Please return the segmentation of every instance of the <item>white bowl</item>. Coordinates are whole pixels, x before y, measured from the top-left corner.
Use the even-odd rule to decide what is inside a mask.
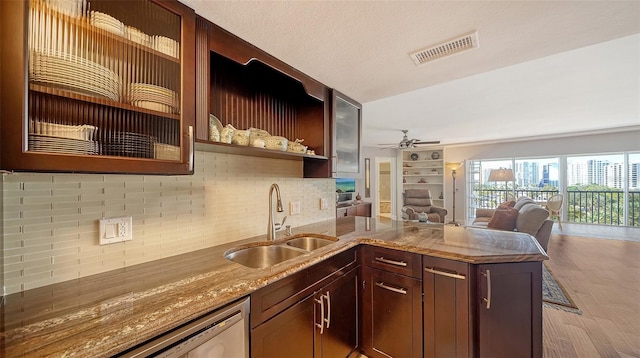
[[[250,142],[249,141],[249,130],[235,130],[232,139],[231,143],[237,145],[248,146]]]
[[[265,143],[265,147],[266,149],[275,150],[286,151],[287,149],[288,143],[288,139],[284,137],[278,136],[271,136],[269,137],[265,137],[261,138]]]

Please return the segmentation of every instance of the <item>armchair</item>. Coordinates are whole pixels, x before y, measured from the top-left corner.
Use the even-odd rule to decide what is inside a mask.
[[[418,220],[418,214],[423,212],[427,214],[428,220],[432,222],[444,223],[447,210],[440,207],[433,206],[432,198],[430,190],[416,189],[407,189],[403,194],[402,218],[405,220]]]

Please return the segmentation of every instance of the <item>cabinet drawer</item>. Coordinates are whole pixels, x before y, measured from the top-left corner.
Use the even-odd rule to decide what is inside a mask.
[[[424,275],[434,274],[442,276],[447,276],[453,278],[472,280],[469,276],[469,264],[462,262],[428,256],[423,256]]]
[[[365,265],[387,271],[405,275],[421,279],[422,277],[421,271],[422,257],[421,255],[398,250],[372,246],[365,246],[363,257]]]

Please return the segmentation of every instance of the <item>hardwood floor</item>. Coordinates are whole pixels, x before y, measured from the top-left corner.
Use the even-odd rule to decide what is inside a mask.
[[[581,357],[640,357],[640,242],[579,237],[559,234],[555,229],[549,244],[548,253],[551,259],[545,263],[584,314],[580,315],[545,307],[543,311],[543,325],[544,357]]]

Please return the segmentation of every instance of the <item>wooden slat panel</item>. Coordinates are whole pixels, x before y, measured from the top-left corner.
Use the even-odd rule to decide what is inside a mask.
[[[259,76],[262,69],[246,68],[212,53],[213,58],[211,72],[211,112],[219,118],[223,125],[230,124],[237,129],[247,129],[251,127],[267,130],[270,134],[282,136],[292,140],[299,138],[299,133],[297,115],[300,98],[299,94],[287,96],[274,89],[270,81],[274,81],[273,74],[266,74],[264,79]],[[278,81],[283,82],[289,90],[291,86],[287,79]]]
[[[208,123],[209,109],[209,70],[208,28],[208,23],[203,18],[197,17],[196,40],[196,127],[196,138],[202,140],[209,140],[209,127]]]

